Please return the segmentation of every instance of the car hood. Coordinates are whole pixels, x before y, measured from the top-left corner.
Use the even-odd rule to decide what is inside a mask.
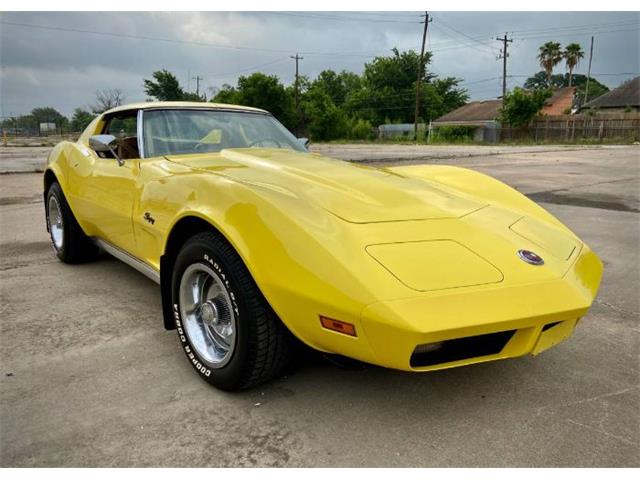
[[[178,162],[189,167],[225,176],[244,183],[286,191],[298,197],[315,203],[343,220],[354,223],[365,223],[454,218],[459,218],[485,206],[486,202],[427,179],[408,176],[383,169],[364,166],[324,157],[317,154],[276,149],[247,149],[226,149],[216,153],[166,156],[168,160]]]

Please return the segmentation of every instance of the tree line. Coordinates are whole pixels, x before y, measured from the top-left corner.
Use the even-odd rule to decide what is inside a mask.
[[[420,61],[420,55],[412,50],[401,52],[394,48],[391,55],[376,57],[371,63],[366,63],[362,75],[346,71],[324,70],[313,80],[301,75],[293,85],[285,86],[276,75],[269,75],[259,72],[239,77],[235,86],[226,84],[213,95],[212,102],[245,105],[268,110],[288,128],[301,135],[306,135],[315,140],[354,139],[365,139],[371,136],[374,126],[384,123],[409,123],[414,121],[415,89]],[[463,105],[468,101],[468,92],[460,86],[462,80],[454,77],[439,77],[428,70],[432,55],[428,52],[423,58],[420,98],[422,117],[420,121],[427,122]],[[152,79],[144,79],[145,94],[157,100],[193,100],[193,95],[182,91],[175,76],[166,70],[153,72]]]
[[[55,125],[57,133],[82,132],[96,116],[105,111],[123,104],[126,98],[119,88],[94,91],[95,99],[93,104],[87,107],[76,107],[70,119],[66,117],[52,107],[41,107],[35,108],[28,114],[3,119],[0,125],[4,131],[16,134],[39,134],[41,123],[49,123]]]
[[[324,70],[314,79],[301,75],[293,85],[285,85],[277,76],[258,72],[238,78],[236,85],[225,84],[211,94],[211,98],[186,91],[172,72],[163,69],[153,72],[150,78],[143,79],[143,89],[149,100],[168,101],[206,101],[244,105],[268,110],[288,128],[300,136],[307,136],[316,141],[343,139],[367,139],[373,137],[374,127],[386,123],[413,123],[418,70],[421,56],[413,50],[403,51],[394,48],[391,55],[377,57],[365,64],[362,74],[345,71]],[[528,78],[522,88],[516,87],[504,97],[501,115],[502,121],[513,126],[525,126],[538,114],[554,89],[569,86],[576,87],[578,96],[584,99],[586,76],[573,73],[584,54],[580,45],[572,42],[563,49],[558,42],[548,42],[539,47],[537,59],[543,70]],[[119,89],[95,91],[95,102],[88,107],[75,109],[70,119],[50,107],[37,108],[27,115],[2,120],[2,128],[38,132],[39,123],[54,123],[59,132],[81,132],[96,115],[124,103],[125,97]],[[467,103],[469,96],[461,78],[441,77],[430,71],[432,52],[427,52],[422,59],[420,95],[420,122],[427,123]],[[589,101],[610,90],[592,77],[589,83]],[[564,60],[568,73],[553,75],[553,69]]]

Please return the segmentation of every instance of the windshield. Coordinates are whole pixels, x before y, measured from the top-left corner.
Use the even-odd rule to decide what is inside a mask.
[[[301,143],[281,124],[269,114],[240,111],[229,111],[198,109],[169,109],[165,110],[149,110],[144,112],[143,125],[144,157],[151,157],[167,155],[214,152],[227,148],[282,148],[300,151],[306,151]]]

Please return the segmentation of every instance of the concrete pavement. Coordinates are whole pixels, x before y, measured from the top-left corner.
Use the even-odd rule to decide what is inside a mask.
[[[313,356],[280,379],[245,393],[229,394],[214,389],[197,377],[180,349],[175,333],[163,330],[158,287],[136,271],[109,257],[81,266],[66,266],[55,259],[45,230],[40,174],[0,175],[0,466],[479,466],[599,466],[640,466],[640,299],[640,150],[636,147],[541,151],[516,150],[469,157],[456,156],[448,162],[482,170],[534,196],[586,241],[604,260],[605,272],[599,297],[570,340],[540,355],[424,374],[411,374],[370,367],[363,370],[344,370]]]

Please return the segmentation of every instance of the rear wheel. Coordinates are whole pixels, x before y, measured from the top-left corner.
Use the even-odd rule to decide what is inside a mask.
[[[97,255],[99,250],[84,233],[75,218],[66,200],[59,184],[55,181],[50,187],[47,193],[46,200],[46,214],[47,224],[53,248],[59,259],[66,263],[78,263],[94,259]]]
[[[222,236],[214,232],[205,232],[196,235],[186,242],[178,254],[173,271],[172,284],[172,307],[180,342],[189,360],[200,376],[213,385],[224,390],[237,390],[250,387],[268,380],[278,374],[287,363],[290,347],[290,335],[266,301],[237,253]]]

